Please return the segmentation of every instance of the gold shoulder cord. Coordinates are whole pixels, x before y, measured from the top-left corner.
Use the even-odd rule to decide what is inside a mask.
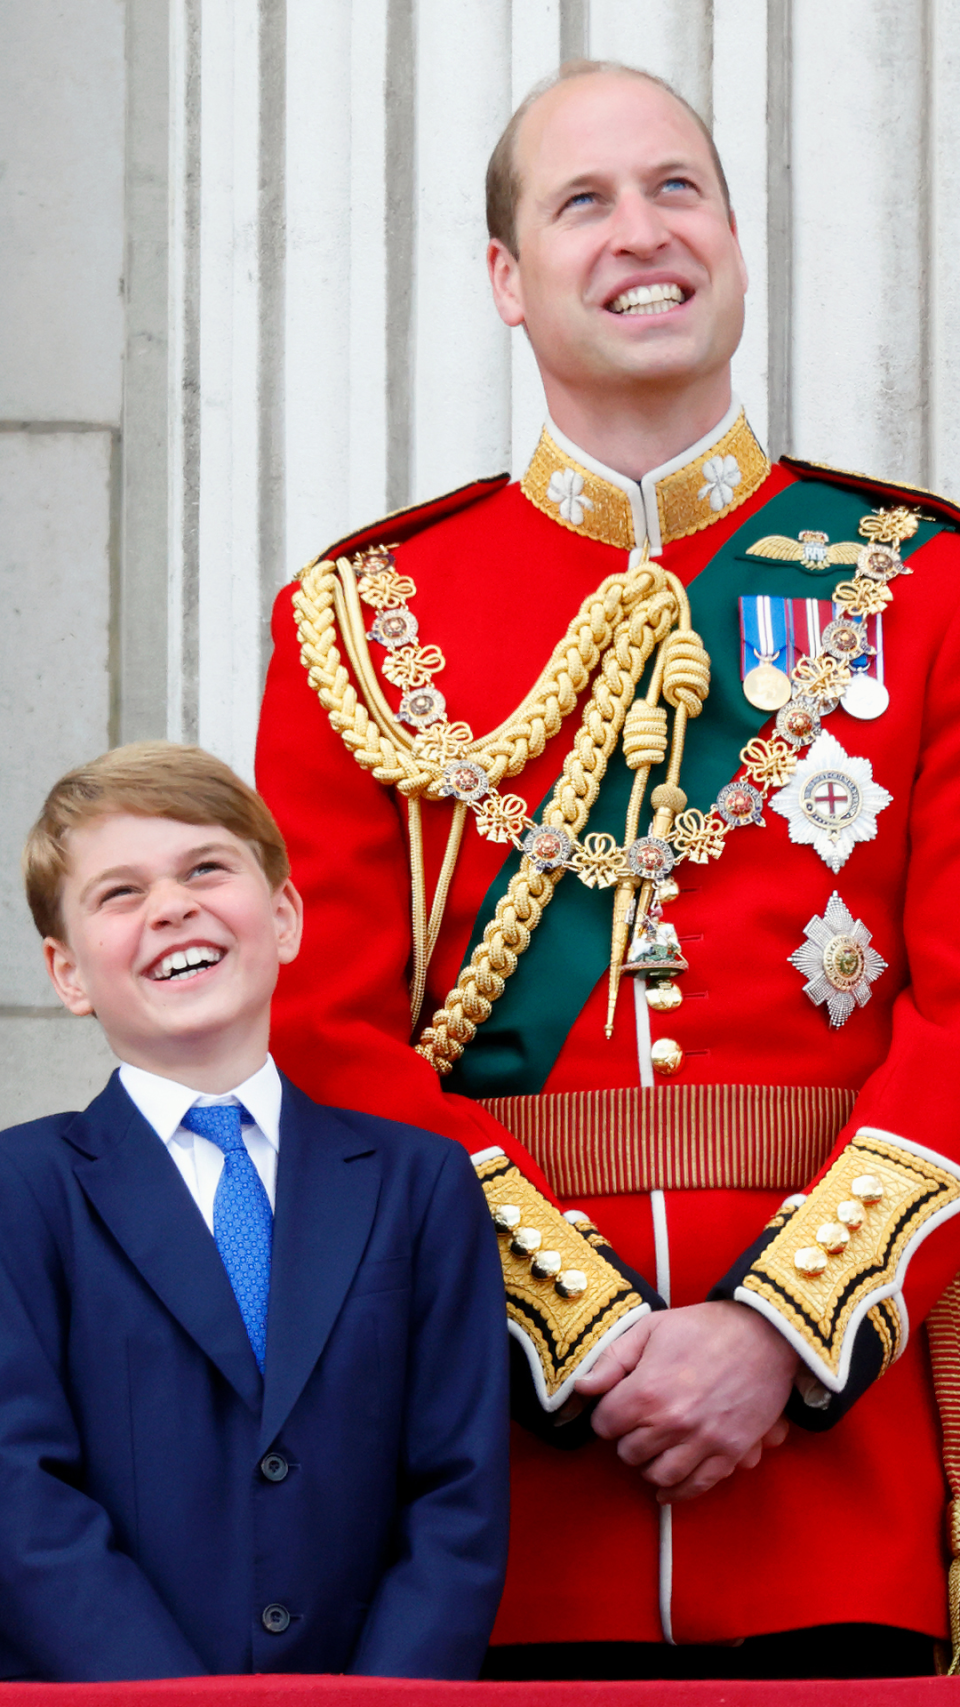
[[[676,711],[667,780],[653,791],[654,836],[663,837],[687,800],[677,784],[687,718],[698,714],[709,687],[709,659],[689,624],[689,604],[680,581],[645,559],[609,577],[585,600],[529,694],[511,717],[485,737],[473,739],[467,726],[440,720],[412,735],[403,729],[380,689],[368,648],[354,565],[346,559],[318,561],[304,569],[294,600],[303,664],[333,726],[360,765],[408,799],[414,958],[410,992],[414,1026],[420,1011],[430,956],[436,942],[469,804],[460,793],[429,921],[426,915],[420,801],[454,793],[447,779],[451,760],[474,766],[488,796],[542,752],[594,675],[580,728],[537,833],[559,834],[567,852],[552,870],[526,853],[477,950],[415,1047],[441,1074],[448,1073],[503,989],[566,868],[594,887],[616,882],[609,1028],[635,891],[640,887],[639,908],[645,912],[654,886],[645,867],[629,862],[650,769],[667,751],[666,710],[658,704],[661,694]],[[626,760],[637,773],[628,812],[625,849],[610,837],[591,837],[577,845],[621,732]],[[375,576],[367,553],[362,584],[367,602],[398,609],[415,590],[413,583],[390,568]],[[519,830],[529,824],[522,800],[510,795],[497,801],[503,828],[493,838],[520,846]],[[646,699],[633,704],[637,682],[655,648],[659,649]],[[436,648],[420,648],[425,683],[443,660]],[[353,685],[337,644],[337,628],[359,690]]]

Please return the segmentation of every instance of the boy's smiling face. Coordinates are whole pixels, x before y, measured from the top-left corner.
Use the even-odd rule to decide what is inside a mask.
[[[62,887],[63,942],[47,937],[44,948],[48,970],[62,1002],[76,1015],[96,1014],[116,1055],[131,1064],[196,1085],[198,1073],[239,1083],[264,1063],[269,1035],[269,1005],[280,965],[296,957],[303,908],[290,880],[272,892],[253,847],[224,828],[124,813],[109,813],[68,832],[68,870]]]

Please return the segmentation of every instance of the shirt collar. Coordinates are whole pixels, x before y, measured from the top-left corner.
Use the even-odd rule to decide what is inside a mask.
[[[712,431],[676,457],[635,481],[607,467],[572,443],[548,418],[533,458],[521,482],[522,491],[538,509],[571,531],[629,551],[649,540],[650,556],[659,556],[664,546],[721,520],[750,497],[770,472],[770,463],[749,426],[739,400],[734,398],[727,413]]]
[[[279,1074],[272,1057],[268,1055],[264,1066],[225,1096],[212,1097],[177,1082],[125,1063],[120,1065],[119,1076],[124,1088],[141,1113],[166,1145],[179,1136],[183,1115],[195,1103],[207,1104],[232,1097],[244,1105],[272,1147],[278,1150],[282,1086]],[[193,1135],[183,1132],[184,1141],[193,1142]]]

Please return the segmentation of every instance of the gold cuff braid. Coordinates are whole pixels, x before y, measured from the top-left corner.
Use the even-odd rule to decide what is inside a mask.
[[[883,1135],[862,1130],[847,1146],[821,1182],[792,1214],[773,1218],[776,1234],[745,1276],[741,1289],[763,1300],[786,1324],[811,1355],[810,1364],[835,1392],[842,1388],[849,1363],[848,1329],[866,1301],[882,1291],[888,1295],[871,1306],[871,1319],[885,1348],[884,1367],[899,1354],[901,1327],[898,1311],[889,1296],[897,1285],[899,1264],[930,1218],[953,1206],[960,1207],[960,1182],[955,1172]]]
[[[572,1226],[503,1153],[476,1160],[475,1166],[499,1233],[509,1321],[532,1349],[542,1371],[542,1384],[549,1407],[561,1388],[581,1370],[581,1365],[624,1316],[644,1313],[648,1306],[602,1253],[602,1239],[590,1221]],[[520,1231],[540,1236],[534,1252],[523,1254],[512,1247]],[[572,1273],[585,1283],[577,1295],[565,1296],[560,1288],[564,1276]],[[544,1278],[535,1278],[532,1260],[544,1255],[557,1257]]]

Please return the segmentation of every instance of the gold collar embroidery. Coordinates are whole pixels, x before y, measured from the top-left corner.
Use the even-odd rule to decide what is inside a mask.
[[[725,517],[751,497],[770,472],[770,464],[741,410],[728,430],[702,452],[655,483],[656,506],[662,545],[698,532]],[[520,486],[533,505],[572,532],[629,551],[640,543],[634,523],[634,509],[627,492],[561,450],[546,427]],[[638,507],[649,500],[646,491],[638,490]]]

